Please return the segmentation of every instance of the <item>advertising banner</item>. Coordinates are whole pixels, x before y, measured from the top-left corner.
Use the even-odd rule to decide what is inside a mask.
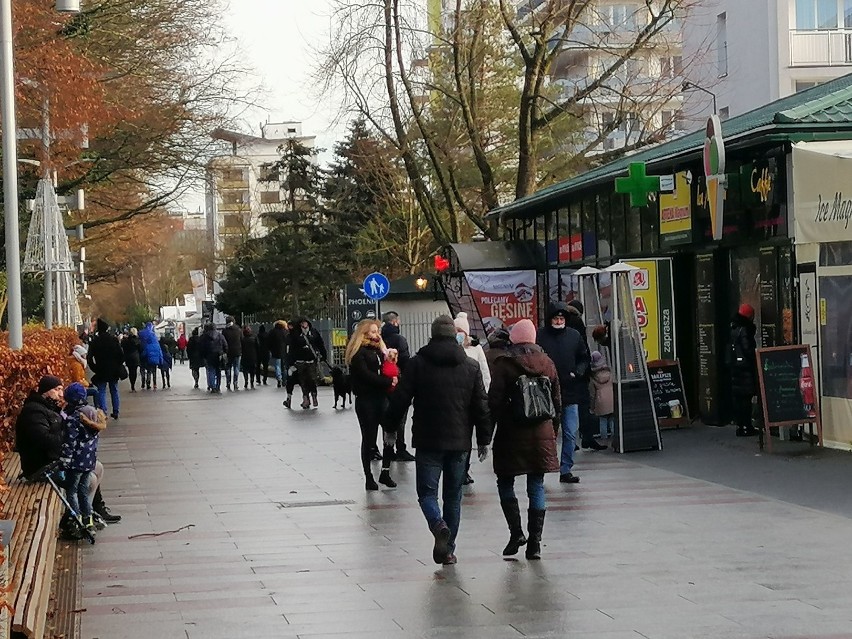
[[[852,239],[852,191],[848,177],[852,174],[852,142],[819,142],[794,144],[793,149],[793,211],[795,219],[795,244],[848,241]]]
[[[196,308],[197,312],[202,313],[207,320],[207,313],[203,310],[202,303],[207,300],[207,280],[205,270],[190,270],[189,273],[193,291],[192,293],[195,299]],[[210,321],[212,321],[212,317],[211,315]]]
[[[643,342],[646,360],[672,360],[676,359],[672,263],[670,258],[642,260],[630,260],[629,264],[637,268],[633,275],[634,303]]]
[[[672,246],[692,242],[691,180],[691,175],[688,171],[675,174],[675,188],[673,194],[661,193],[659,197],[660,221],[660,241],[663,246]]]
[[[377,319],[377,315],[378,303],[367,296],[361,286],[356,284],[350,284],[346,286],[347,331],[349,336],[353,333],[355,328],[360,321],[364,319]]]
[[[482,320],[487,335],[501,326],[508,327],[525,318],[538,324],[537,315],[536,297],[537,279],[536,272],[532,270],[518,271],[465,272],[465,278]]]

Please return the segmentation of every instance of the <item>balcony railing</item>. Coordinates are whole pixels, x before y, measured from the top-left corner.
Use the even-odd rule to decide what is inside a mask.
[[[852,65],[852,30],[790,30],[791,67],[836,66],[847,66]]]

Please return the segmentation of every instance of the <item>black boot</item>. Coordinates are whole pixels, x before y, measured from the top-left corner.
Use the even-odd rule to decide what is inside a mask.
[[[523,532],[518,501],[516,498],[509,500],[501,500],[501,505],[510,533],[510,539],[503,551],[503,556],[511,556],[516,555],[520,547],[527,544],[527,539]]]
[[[543,529],[545,514],[545,510],[528,509],[528,540],[525,555],[528,560],[539,560],[541,557],[541,537]]]
[[[100,487],[98,487],[92,501],[92,508],[105,522],[109,524],[118,522],[122,519],[120,515],[111,514],[102,497]]]
[[[378,482],[390,488],[396,488],[397,484],[391,477],[388,469],[382,469],[379,477]]]

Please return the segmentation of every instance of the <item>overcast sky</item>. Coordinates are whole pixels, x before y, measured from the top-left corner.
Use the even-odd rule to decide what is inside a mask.
[[[246,119],[254,134],[259,134],[258,126],[261,121],[300,121],[304,123],[304,133],[317,136],[319,146],[330,150],[341,133],[345,133],[345,123],[333,127],[335,101],[327,96],[321,100],[317,99],[311,75],[314,64],[311,48],[326,42],[329,23],[329,0],[231,0],[224,24],[236,38],[246,64],[255,69],[265,89],[262,99],[264,109],[250,112]]]

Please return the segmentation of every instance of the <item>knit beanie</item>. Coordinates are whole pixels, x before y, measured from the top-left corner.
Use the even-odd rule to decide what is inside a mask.
[[[86,388],[80,382],[76,382],[69,385],[64,392],[64,399],[70,404],[81,404],[86,402],[87,396]]]
[[[510,341],[514,344],[534,344],[536,341],[536,336],[537,334],[535,325],[528,319],[523,319],[512,326],[510,334]]]
[[[591,354],[591,366],[592,370],[598,370],[606,366],[606,362],[604,356],[598,351],[593,351]]]
[[[755,315],[755,311],[753,307],[746,303],[740,305],[738,310],[738,314],[750,320],[753,320]]]
[[[431,335],[433,338],[440,337],[446,337],[453,338],[455,335],[455,325],[451,317],[447,315],[441,315],[432,322],[431,331]]]
[[[62,385],[62,381],[58,377],[50,375],[45,375],[40,380],[37,389],[37,393],[42,395]]]
[[[459,312],[456,317],[453,323],[456,329],[463,331],[466,335],[470,335],[470,326],[468,318],[467,313],[463,312]]]

